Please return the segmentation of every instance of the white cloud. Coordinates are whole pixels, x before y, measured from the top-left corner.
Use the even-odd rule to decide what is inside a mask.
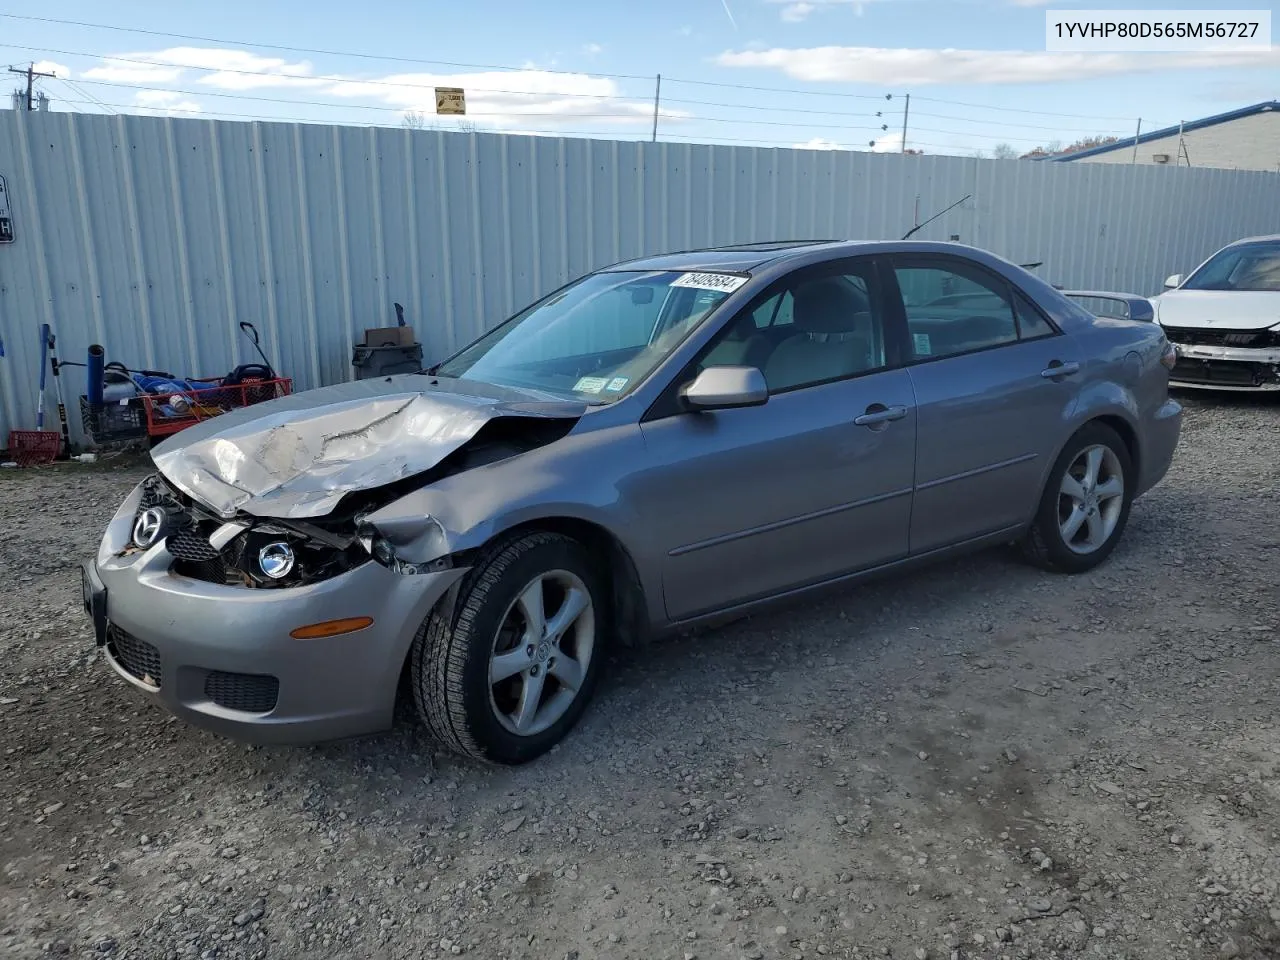
[[[887,133],[875,140],[874,144],[871,148],[872,152],[879,153],[896,153],[901,152],[903,143],[903,137],[900,131],[893,133]]]
[[[780,12],[780,17],[783,21],[792,22],[799,22],[805,20],[815,8],[814,4],[809,2],[793,2],[784,6]]]
[[[62,64],[48,60],[42,60],[34,63],[33,66],[34,71],[41,73],[53,73],[58,79],[68,79],[72,76],[70,68]]]
[[[324,78],[316,77],[310,63],[306,61],[290,62],[280,58],[264,57],[243,50],[211,47],[175,47],[153,52],[126,53],[104,59],[103,64],[85,72],[84,78],[116,83],[162,85],[176,82],[190,69],[198,71],[200,75],[197,82],[205,86],[225,90],[245,90],[275,87],[314,87],[326,82]]]
[[[589,56],[594,57],[603,52],[604,48],[601,44],[596,43],[588,43],[583,46],[583,51]]]
[[[135,105],[142,109],[168,115],[176,115],[197,113],[201,111],[201,106],[193,101],[184,99],[182,94],[176,91],[166,90],[142,90],[135,93],[134,98]]]
[[[103,58],[101,66],[96,66],[82,73],[83,78],[112,83],[137,84],[164,84],[176,82],[182,74],[182,70],[176,67],[141,61],[149,56],[145,54],[134,55],[121,55],[127,59]]]
[[[533,128],[580,120],[609,126],[652,122],[652,103],[647,99],[622,97],[614,80],[585,74],[562,74],[533,69],[516,71],[499,71],[458,74],[409,73],[376,78],[376,82],[333,82],[322,91],[325,96],[379,103],[435,115],[435,86],[461,87],[465,90],[467,118],[483,128]],[[687,112],[666,108],[659,111],[662,119],[679,120],[689,116]]]
[[[1280,50],[1254,52],[1145,54],[1061,53],[991,50],[923,49],[825,46],[827,47],[726,51],[715,59],[720,66],[775,69],[795,79],[817,82],[864,82],[884,87],[921,86],[935,84],[1012,84],[1064,81],[1181,69],[1263,66],[1280,63]]]
[[[292,62],[231,48],[176,47],[154,52],[121,54],[105,59],[82,75],[87,79],[149,87],[135,102],[140,108],[191,111],[200,109],[198,103],[164,87],[196,85],[231,92],[267,88],[308,90],[310,100],[320,96],[336,102],[354,102],[419,112],[435,118],[435,86],[462,87],[466,92],[466,123],[489,129],[559,127],[565,123],[581,121],[595,126],[640,125],[652,122],[652,101],[647,97],[625,97],[614,80],[585,73],[554,73],[529,64],[522,70],[452,74],[408,73],[356,78],[337,74],[319,75],[307,61]],[[663,107],[659,116],[669,122],[688,118],[689,112]],[[583,48],[589,53],[602,52],[603,46],[592,43]],[[217,108],[252,110],[232,100],[234,106]],[[445,126],[456,121],[443,117]]]
[[[819,137],[815,137],[804,143],[796,143],[791,146],[796,149],[825,150],[840,150],[847,149],[840,144],[827,138]]]

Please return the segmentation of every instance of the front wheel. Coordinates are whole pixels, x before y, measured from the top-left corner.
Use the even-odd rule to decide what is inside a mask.
[[[506,542],[487,555],[464,579],[455,604],[430,614],[414,641],[411,663],[412,686],[419,714],[433,738],[457,752],[491,762],[516,765],[537,758],[565,736],[584,711],[599,675],[608,620],[604,587],[588,550],[579,542],[558,534],[534,532]]]
[[[1051,471],[1035,518],[1022,543],[1024,556],[1043,568],[1069,573],[1085,572],[1101,564],[1116,546],[1127,522],[1135,478],[1132,459],[1124,442],[1114,430],[1102,423],[1090,423],[1081,428],[1066,445]]]

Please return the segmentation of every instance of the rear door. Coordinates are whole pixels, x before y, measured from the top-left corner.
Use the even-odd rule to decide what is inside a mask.
[[[891,261],[908,332],[909,370],[917,405],[917,474],[910,534],[910,553],[916,555],[1025,523],[1033,514],[1041,493],[1041,478],[1064,441],[1077,394],[1083,360],[1073,339],[1059,331],[1031,301],[1001,276],[964,257],[896,255]]]
[[[910,376],[901,366],[900,331],[890,334],[885,325],[896,322],[897,311],[886,307],[883,276],[868,257],[798,271],[776,284],[725,326],[696,363],[673,381],[671,396],[659,401],[641,424],[652,467],[636,475],[628,493],[664,551],[663,582],[668,616],[677,621],[907,556],[915,446],[915,412]],[[763,371],[771,393],[763,406],[696,413],[684,411],[673,398],[704,366],[742,363],[744,348]],[[767,337],[777,320],[778,307],[795,297],[809,305]],[[727,349],[746,330],[751,347]]]

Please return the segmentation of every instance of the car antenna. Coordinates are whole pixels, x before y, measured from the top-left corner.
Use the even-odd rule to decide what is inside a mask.
[[[972,197],[970,193],[923,222],[910,229],[901,239],[904,240],[909,239],[912,235],[923,227],[927,225],[961,204]]]

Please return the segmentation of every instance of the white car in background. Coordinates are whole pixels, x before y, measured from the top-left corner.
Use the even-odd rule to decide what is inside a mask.
[[[1165,280],[1165,291],[1152,299],[1157,321],[1177,350],[1177,361],[1170,377],[1170,386],[1247,391],[1280,391],[1280,235],[1242,239],[1219,249],[1187,277],[1177,273]]]

